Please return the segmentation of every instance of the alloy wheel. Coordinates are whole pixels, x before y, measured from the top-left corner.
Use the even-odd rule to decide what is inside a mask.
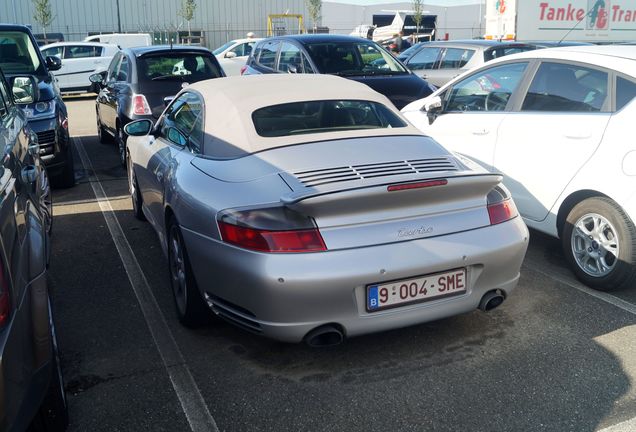
[[[573,255],[577,265],[587,274],[594,277],[602,277],[608,275],[613,269],[618,261],[619,251],[619,242],[616,229],[604,216],[594,213],[584,215],[575,222],[571,238],[571,246]]]
[[[170,263],[170,271],[175,300],[176,300],[178,310],[182,315],[185,314],[187,302],[187,286],[185,262],[182,242],[176,225],[173,225],[170,230],[170,255],[169,259]]]
[[[50,233],[52,229],[52,222],[53,208],[52,199],[51,188],[48,176],[46,169],[42,169],[40,177],[40,191],[39,204],[46,232]]]

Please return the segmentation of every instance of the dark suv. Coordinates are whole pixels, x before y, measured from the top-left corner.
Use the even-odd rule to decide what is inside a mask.
[[[41,164],[36,135],[29,129],[26,116],[16,105],[3,75],[0,70],[0,197],[0,306],[0,431],[24,431],[31,425],[31,430],[63,431],[68,423],[65,394],[59,365],[55,332],[51,312],[47,282],[48,247],[51,224],[51,203],[47,172]],[[21,83],[19,93],[24,103],[36,102],[28,93],[36,94],[37,80],[31,75],[13,76],[12,81]]]
[[[10,81],[13,76],[29,75],[35,77],[38,85],[35,97],[28,103],[20,96],[26,94],[20,90],[20,80],[12,81],[15,95],[15,102],[21,107],[27,118],[31,128],[37,135],[40,148],[40,155],[49,172],[52,180],[61,186],[68,187],[74,185],[74,169],[71,143],[68,130],[67,109],[62,99],[54,77],[50,71],[58,70],[61,66],[61,61],[56,57],[43,57],[30,30],[26,26],[0,24],[0,67]]]
[[[160,115],[169,101],[185,86],[198,81],[226,76],[216,58],[208,48],[192,46],[145,46],[125,49],[117,53],[112,60],[106,72],[91,75],[90,80],[101,87],[96,102],[97,131],[101,143],[116,142],[122,165],[126,162],[125,146],[126,136],[122,128],[132,120],[147,119],[156,120]]]
[[[435,88],[430,86],[427,82],[412,73],[386,50],[373,41],[356,37],[340,35],[322,35],[298,35],[275,37],[262,40],[257,44],[243,69],[243,75],[271,73],[316,73],[337,75],[361,82],[389,98],[394,105],[399,109],[416,100],[428,96]]]

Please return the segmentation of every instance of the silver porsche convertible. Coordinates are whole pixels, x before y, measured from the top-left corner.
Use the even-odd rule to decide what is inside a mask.
[[[488,310],[498,306],[516,286],[528,242],[528,232],[498,174],[489,173],[471,161],[454,155],[410,125],[385,97],[362,84],[329,75],[272,75],[224,78],[196,83],[181,90],[157,121],[141,120],[127,124],[128,175],[135,216],[150,221],[168,258],[176,308],[181,322],[189,327],[200,323],[210,311],[249,331],[283,341],[308,343],[313,346],[337,344],[347,337],[412,325],[478,309]]]

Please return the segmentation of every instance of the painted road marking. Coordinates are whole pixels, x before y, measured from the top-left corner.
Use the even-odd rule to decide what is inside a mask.
[[[145,276],[129,243],[119,223],[109,200],[86,152],[81,137],[73,137],[74,143],[88,177],[91,186],[118,252],[155,344],[190,427],[193,432],[218,432],[218,428],[189,370],[154,296]]]

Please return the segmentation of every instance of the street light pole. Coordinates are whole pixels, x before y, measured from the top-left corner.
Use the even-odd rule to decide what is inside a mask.
[[[117,15],[117,19],[118,33],[121,33],[121,24],[120,13],[120,9],[119,0],[116,0]]]

